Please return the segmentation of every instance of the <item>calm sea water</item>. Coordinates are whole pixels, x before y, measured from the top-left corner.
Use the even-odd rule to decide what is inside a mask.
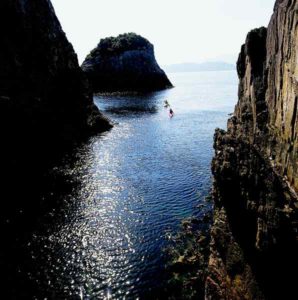
[[[47,197],[60,198],[63,206],[59,213],[53,211],[43,219],[41,228],[35,232],[28,242],[29,259],[24,268],[36,291],[35,297],[83,299],[107,299],[140,298],[163,283],[162,272],[165,259],[163,250],[167,245],[171,237],[177,233],[181,219],[195,215],[200,216],[203,212],[197,208],[211,188],[211,176],[210,165],[213,154],[213,135],[216,127],[225,128],[228,115],[233,110],[237,96],[237,77],[235,71],[227,72],[211,72],[168,74],[176,88],[144,96],[94,97],[96,105],[116,124],[112,131],[93,138],[66,158],[63,163],[51,171],[69,187],[61,192],[61,187],[54,187]],[[162,103],[167,98],[175,113],[171,120]]]

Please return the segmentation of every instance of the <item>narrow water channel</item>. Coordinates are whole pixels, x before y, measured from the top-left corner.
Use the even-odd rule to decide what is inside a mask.
[[[143,96],[108,97],[98,96],[94,98],[96,104],[116,125],[110,132],[94,137],[64,160],[63,164],[56,167],[51,171],[65,178],[71,188],[62,194],[56,188],[49,196],[53,198],[62,196],[64,205],[59,217],[54,213],[45,219],[44,230],[36,231],[27,246],[32,260],[24,267],[39,291],[35,297],[83,299],[133,299],[140,298],[152,288],[162,284],[162,271],[165,258],[163,250],[167,245],[171,237],[176,234],[182,219],[204,213],[197,208],[209,191],[212,183],[210,165],[213,154],[213,135],[216,127],[225,128],[228,115],[233,109],[237,96],[237,79],[236,72],[212,72],[169,74],[176,88]],[[167,98],[175,113],[171,120],[162,103]],[[47,226],[48,219],[51,225]]]

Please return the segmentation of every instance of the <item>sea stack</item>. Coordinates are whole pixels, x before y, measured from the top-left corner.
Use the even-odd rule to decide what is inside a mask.
[[[212,167],[214,178],[213,190],[214,210],[214,222],[211,232],[211,241],[209,265],[209,274],[206,284],[206,299],[290,299],[297,294],[296,284],[298,265],[297,261],[298,223],[298,69],[297,61],[298,55],[298,0],[278,0],[275,5],[274,12],[268,28],[255,29],[248,34],[246,42],[242,47],[237,66],[239,81],[239,99],[232,118],[228,122],[228,131],[217,129],[215,136],[215,155]]]
[[[93,87],[94,93],[107,92],[147,92],[160,90],[172,87],[172,85],[165,73],[159,66],[155,58],[154,51],[154,46],[146,39],[134,33],[127,33],[115,37],[111,37],[100,40],[98,45],[86,58],[82,65],[82,69],[87,75]]]

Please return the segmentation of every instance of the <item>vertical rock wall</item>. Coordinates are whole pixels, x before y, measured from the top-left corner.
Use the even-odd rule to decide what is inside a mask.
[[[286,177],[286,179],[296,192],[298,191],[298,118],[297,110],[298,106],[298,2],[294,0],[289,1],[277,1],[274,13],[268,28],[267,49],[268,53],[266,61],[266,65],[268,72],[268,88],[266,92],[266,100],[270,108],[268,125],[269,129],[269,138],[267,152],[272,158],[274,166],[278,173]]]
[[[276,2],[273,15],[267,30],[263,27],[250,32],[239,56],[237,67],[239,78],[239,99],[233,116],[228,122],[228,131],[217,130],[215,136],[215,156],[212,167],[214,176],[213,195],[215,205],[214,222],[211,234],[212,238],[209,265],[209,274],[206,284],[206,299],[287,299],[297,292],[295,288],[295,280],[297,272],[298,202],[297,194],[298,166],[298,154],[297,150],[298,134],[297,98],[298,94],[298,0],[281,0]]]

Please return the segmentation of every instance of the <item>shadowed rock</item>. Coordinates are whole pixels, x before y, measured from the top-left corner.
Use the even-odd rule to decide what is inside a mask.
[[[98,45],[86,58],[82,65],[82,68],[90,80],[92,84],[94,92],[107,92],[142,91],[146,92],[160,90],[172,87],[171,83],[164,72],[157,63],[154,54],[154,47],[149,41],[142,37],[133,33],[129,33],[113,37],[102,39]]]
[[[60,205],[54,201],[45,201],[43,196],[52,182],[60,182],[57,187],[60,194],[69,186],[64,178],[60,181],[51,180],[51,176],[47,176],[47,170],[67,148],[71,148],[75,142],[80,141],[88,136],[111,128],[109,121],[104,118],[93,103],[93,96],[86,78],[78,64],[77,57],[71,45],[68,41],[62,29],[49,0],[0,0],[0,34],[1,38],[0,57],[0,127],[1,145],[0,149],[1,181],[1,198],[0,231],[2,242],[0,257],[1,270],[0,277],[2,284],[2,297],[6,299],[26,299],[35,298],[35,289],[30,284],[30,275],[20,272],[20,266],[28,258],[26,250],[27,246],[22,244],[22,240],[30,233],[31,228],[37,228],[39,216],[52,206]]]
[[[103,131],[111,127],[108,121],[101,114],[93,103],[92,94],[86,79],[78,64],[77,57],[72,46],[68,41],[62,29],[49,0],[31,1],[17,0],[13,1],[3,0],[0,4],[0,28],[1,36],[0,59],[0,118],[2,135],[8,141],[3,143],[10,153],[13,143],[17,138],[19,146],[36,150],[43,151],[56,144],[67,144],[93,133]]]

